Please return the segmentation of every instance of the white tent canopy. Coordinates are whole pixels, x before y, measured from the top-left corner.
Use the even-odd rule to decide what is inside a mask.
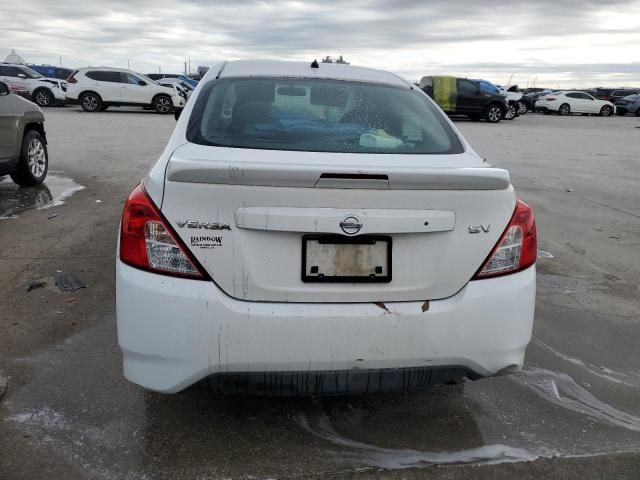
[[[12,49],[10,54],[6,57],[5,62],[9,63],[18,64],[26,64],[25,60],[21,56],[16,53],[15,49]]]

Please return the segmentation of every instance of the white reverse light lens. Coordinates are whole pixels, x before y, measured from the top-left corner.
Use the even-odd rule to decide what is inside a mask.
[[[498,248],[495,251],[492,257],[478,276],[491,275],[517,269],[519,266],[522,249],[522,230],[520,226],[511,226]]]
[[[198,272],[189,259],[182,251],[180,247],[174,240],[163,225],[157,221],[148,221],[145,225],[144,230],[146,249],[149,265],[153,268],[175,273],[189,275],[198,274]]]

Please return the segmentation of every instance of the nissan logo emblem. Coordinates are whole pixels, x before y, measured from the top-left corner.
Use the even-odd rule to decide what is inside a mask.
[[[361,230],[363,226],[358,217],[351,215],[343,219],[339,224],[344,233],[348,235],[355,235]]]

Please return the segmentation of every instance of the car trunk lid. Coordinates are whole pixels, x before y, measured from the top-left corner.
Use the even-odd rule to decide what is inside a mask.
[[[220,288],[232,297],[245,300],[284,302],[373,302],[427,300],[449,297],[463,288],[488,255],[508,223],[516,202],[507,171],[490,167],[470,153],[455,155],[392,155],[352,154],[348,156],[328,153],[268,151],[210,147],[188,144],[175,151],[167,167],[162,211],[175,230]],[[369,278],[328,278],[335,274],[344,275],[350,268]],[[346,266],[354,257],[365,258],[364,263]]]

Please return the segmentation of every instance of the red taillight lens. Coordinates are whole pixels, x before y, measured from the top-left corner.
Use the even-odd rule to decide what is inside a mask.
[[[187,249],[146,193],[141,183],[131,193],[125,204],[122,216],[120,238],[120,260],[131,266],[161,274],[201,279],[207,279],[207,275],[197,262],[189,253]]]
[[[67,83],[77,83],[77,79],[76,81],[75,76],[77,72],[78,71],[74,72],[66,79]]]
[[[535,263],[537,256],[537,236],[535,218],[532,209],[525,203],[518,199],[515,210],[510,222],[494,248],[473,278],[480,279],[518,272],[527,268]]]

